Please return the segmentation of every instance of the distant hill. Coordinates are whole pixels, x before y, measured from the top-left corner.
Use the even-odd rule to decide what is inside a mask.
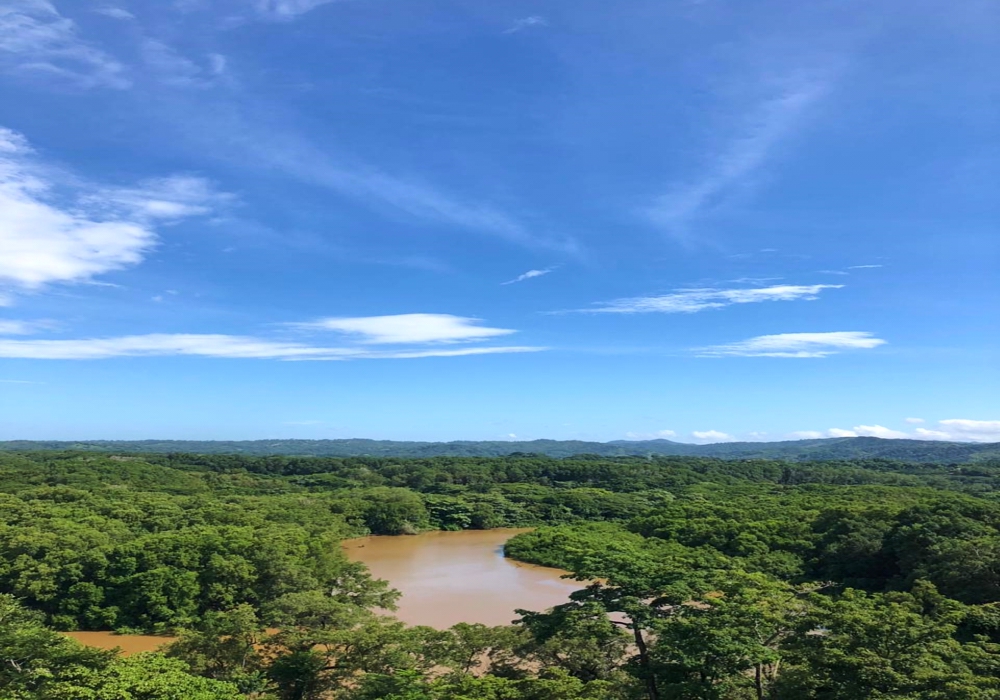
[[[715,457],[726,459],[764,458],[800,461],[878,458],[931,463],[967,463],[1000,458],[1000,443],[970,443],[854,437],[776,442],[736,442],[696,445],[663,440],[595,442],[559,440],[419,442],[354,439],[320,440],[193,441],[173,440],[109,441],[0,441],[0,451],[68,450],[135,453],[163,453],[176,452],[212,454],[418,457],[455,456],[501,456],[516,453],[534,453],[560,458],[583,454],[606,456],[658,455]]]

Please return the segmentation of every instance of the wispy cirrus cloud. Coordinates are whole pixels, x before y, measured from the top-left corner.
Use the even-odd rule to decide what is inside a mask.
[[[51,80],[78,88],[100,88],[127,89],[131,84],[126,67],[111,55],[80,37],[77,26],[72,20],[62,16],[48,0],[7,0],[0,9],[0,69],[18,78]]]
[[[828,92],[830,84],[827,79],[816,77],[811,79],[794,81],[750,108],[743,107],[740,111],[745,115],[729,134],[718,137],[722,144],[708,157],[701,173],[690,180],[676,183],[640,212],[650,221],[677,237],[684,238],[690,234],[690,225],[699,217],[725,203],[729,196],[746,187],[765,167],[772,158],[775,150],[798,129],[808,111]]]
[[[766,357],[789,358],[821,358],[847,351],[876,348],[888,342],[876,337],[870,332],[843,331],[837,332],[803,333],[790,333],[760,336],[735,343],[695,349],[696,355],[703,357]]]
[[[192,115],[188,103],[177,109],[177,117],[189,125],[179,136],[190,141],[201,153],[243,167],[274,170],[301,183],[325,189],[389,218],[415,223],[423,235],[470,233],[494,238],[531,249],[552,250],[578,256],[581,247],[575,237],[533,222],[529,223],[523,217],[480,197],[427,181],[422,175],[389,170],[340,151],[329,143],[320,143],[278,123],[261,123],[246,115],[254,112],[228,95],[214,95],[219,101],[219,108]]]
[[[336,346],[245,335],[156,333],[124,336],[68,339],[18,339],[0,338],[0,358],[63,360],[93,360],[128,357],[182,356],[269,360],[314,360],[409,359],[540,352],[548,348],[536,346],[467,345],[442,348],[442,345],[479,342],[511,334],[514,330],[482,326],[479,319],[443,314],[404,314],[406,315],[321,319],[317,322],[284,325],[306,330],[337,331],[347,336],[347,344]],[[28,334],[42,327],[11,326],[10,332]],[[372,347],[381,346],[410,346],[398,348]]]
[[[80,182],[38,162],[27,140],[19,133],[0,127],[0,285],[16,291],[31,291],[53,283],[87,282],[97,275],[138,264],[157,243],[155,225],[159,222],[204,214],[232,197],[218,191],[207,181],[192,176],[178,176],[147,181],[130,188],[100,187]],[[68,195],[61,190],[74,190]]]
[[[323,330],[334,331],[357,337],[365,344],[410,344],[449,343],[477,341],[508,335],[517,332],[510,329],[495,328],[482,326],[480,319],[444,314],[415,313],[407,314],[365,317],[327,318],[308,323],[292,324],[297,328],[308,330]]]
[[[54,322],[46,320],[37,320],[31,321],[4,319],[0,319],[0,335],[30,335],[39,331],[53,328],[56,324]]]
[[[605,303],[595,308],[578,310],[590,313],[693,313],[709,309],[718,309],[737,304],[757,303],[779,301],[815,300],[824,289],[840,289],[845,285],[817,284],[815,285],[773,285],[768,287],[731,289],[703,288],[681,289],[669,294],[643,297],[625,298]]]
[[[533,229],[514,216],[488,203],[469,200],[415,179],[390,174],[366,165],[347,168],[333,162],[322,154],[322,150],[292,138],[278,139],[272,138],[254,139],[254,156],[300,180],[318,185],[385,211],[390,214],[403,214],[417,221],[439,224],[492,236],[524,247],[578,253],[578,245],[571,236],[551,235]]]
[[[511,34],[523,31],[533,27],[541,27],[548,26],[548,22],[544,17],[537,15],[533,15],[515,20],[504,32],[504,34]]]
[[[368,359],[407,359],[513,353],[539,352],[547,348],[524,346],[472,347],[452,349],[431,349],[390,351],[370,350],[354,347],[328,347],[224,334],[146,334],[142,335],[64,340],[12,340],[0,339],[0,357],[45,360],[96,360],[127,357],[183,356],[233,359],[338,361]]]
[[[221,191],[209,179],[189,174],[179,174],[165,177],[144,180],[132,187],[102,187],[81,197],[81,202],[94,210],[113,216],[153,221],[158,220],[173,220],[211,214],[236,202],[237,196]]]
[[[318,7],[339,0],[254,0],[254,9],[260,17],[275,21],[289,21]]]
[[[115,19],[122,20],[130,20],[135,19],[135,15],[127,10],[123,8],[115,6],[104,6],[93,9],[93,12]]]
[[[147,38],[141,45],[141,54],[146,67],[164,84],[172,87],[205,89],[218,85],[226,77],[226,58],[218,53],[208,54],[202,64],[197,63],[179,52],[165,42]]]
[[[510,285],[546,275],[552,272],[556,268],[548,268],[539,270],[537,269],[530,270],[510,280],[501,283],[501,285]]]

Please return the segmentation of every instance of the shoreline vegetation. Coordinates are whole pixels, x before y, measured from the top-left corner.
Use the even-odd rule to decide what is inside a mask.
[[[309,457],[79,451],[0,452],[0,697],[174,700],[446,700],[657,700],[695,698],[723,700],[1000,699],[1000,461],[950,462],[843,459],[824,461],[579,455],[560,459],[531,453],[496,457]],[[513,626],[458,625],[448,630],[408,626],[373,611],[392,608],[399,594],[344,555],[339,543],[348,537],[504,527],[533,528],[512,538],[504,550],[514,560],[568,570],[590,584],[551,610],[524,611]],[[177,635],[165,652],[122,656],[79,645],[59,633],[76,629]]]

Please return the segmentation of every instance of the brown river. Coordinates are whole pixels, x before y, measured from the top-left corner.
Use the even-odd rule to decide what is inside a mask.
[[[565,571],[516,562],[503,557],[502,548],[504,542],[526,529],[496,529],[452,532],[430,532],[409,536],[376,536],[347,540],[343,545],[349,558],[366,564],[374,576],[385,580],[402,593],[395,616],[411,625],[426,625],[441,629],[463,622],[497,625],[509,624],[516,616],[514,609],[542,610],[567,601],[568,595],[581,587],[580,583],[560,578]]]
[[[444,629],[460,622],[504,625],[516,618],[515,609],[543,610],[566,601],[571,592],[582,587],[578,582],[561,579],[561,570],[516,562],[503,557],[502,548],[506,540],[527,529],[496,529],[453,532],[430,532],[409,536],[376,536],[345,540],[343,546],[349,558],[366,564],[376,578],[384,579],[402,593],[395,616],[406,623]],[[116,635],[110,632],[68,632],[68,636],[88,645],[109,649],[119,646],[126,655],[155,649],[173,638],[142,635]]]

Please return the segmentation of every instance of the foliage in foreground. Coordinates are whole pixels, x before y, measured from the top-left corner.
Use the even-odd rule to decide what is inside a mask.
[[[699,459],[555,459],[526,455],[497,459],[339,459],[178,455],[110,456],[74,453],[0,454],[0,698],[118,700],[376,700],[685,700],[986,700],[1000,697],[1000,509],[992,497],[1000,482],[992,467],[910,465],[877,460],[816,464]],[[507,545],[510,557],[568,569],[582,584],[570,601],[549,611],[524,611],[513,626],[459,625],[449,630],[406,626],[374,611],[392,607],[397,594],[344,557],[336,543],[346,535],[533,525]],[[163,652],[125,658],[80,646],[52,630],[77,628],[173,631],[181,637]]]

